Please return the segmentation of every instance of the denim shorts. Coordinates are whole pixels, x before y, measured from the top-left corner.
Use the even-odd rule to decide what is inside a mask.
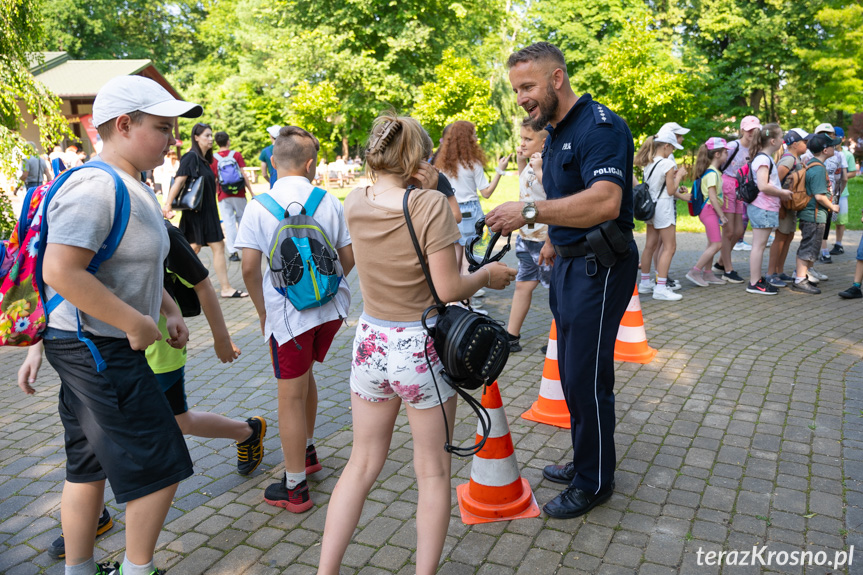
[[[779,227],[779,216],[778,211],[775,212],[763,209],[751,204],[747,204],[747,214],[752,227],[753,228],[763,228],[774,229]]]
[[[518,261],[518,270],[515,282],[530,281],[539,281],[545,289],[549,287],[551,273],[551,266],[545,264],[539,265],[539,255],[544,242],[540,242],[525,240],[519,234],[516,238],[515,250]]]
[[[458,241],[461,246],[465,245],[469,238],[476,235],[475,225],[478,220],[485,217],[479,200],[470,200],[472,201],[458,203],[459,208],[462,213],[462,220],[458,225],[461,236]],[[470,216],[464,215],[470,213]]]

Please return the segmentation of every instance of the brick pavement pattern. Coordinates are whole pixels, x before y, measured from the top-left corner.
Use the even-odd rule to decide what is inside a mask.
[[[654,302],[649,295],[641,298],[649,341],[660,352],[649,365],[616,363],[618,488],[609,502],[579,519],[560,521],[546,517],[466,527],[461,523],[455,498],[440,574],[503,575],[789,573],[863,573],[863,556],[850,568],[697,566],[697,551],[741,550],[764,544],[772,551],[812,550],[833,553],[854,544],[859,556],[863,543],[863,302],[842,300],[835,294],[851,285],[858,232],[847,233],[847,254],[819,268],[830,276],[821,297],[782,292],[774,297],[746,294],[743,286],[694,287],[683,276],[704,245],[703,234],[680,234],[672,274],[684,283],[681,302]],[[328,499],[352,446],[348,382],[352,337],[361,306],[358,282],[353,274],[354,301],[347,326],[340,330],[325,364],[315,367],[320,397],[316,442],[324,470],[309,477],[315,508],[299,516],[263,503],[263,489],[283,472],[276,417],[276,389],[269,357],[250,300],[222,300],[227,323],[243,355],[232,365],[217,362],[204,317],[192,318],[186,383],[190,407],[242,419],[259,413],[269,420],[265,462],[250,478],[236,474],[236,450],[229,440],[187,438],[196,474],[181,484],[158,545],[156,564],[172,575],[297,575],[315,573]],[[0,357],[0,572],[8,575],[63,574],[62,562],[52,560],[46,550],[60,531],[59,510],[65,458],[57,405],[58,378],[46,361],[33,396],[25,396],[15,385],[15,373],[26,351],[2,347]],[[414,573],[416,490],[406,416],[401,412],[393,438],[390,458],[370,496],[341,573],[369,575]],[[559,487],[541,478],[542,467],[570,457],[570,432],[519,418],[537,397],[550,321],[546,291],[538,289],[521,335],[524,351],[512,355],[500,383],[520,468],[542,505],[558,493]],[[124,508],[115,503],[109,490],[107,498],[116,526],[97,542],[96,560],[122,559]],[[502,293],[490,292],[484,300],[492,316],[506,321],[513,287]],[[461,405],[455,439],[470,441],[477,425],[469,410]],[[453,459],[453,486],[468,480],[471,460]],[[734,251],[736,264],[743,274],[749,254]],[[230,264],[231,281],[241,285],[239,264]]]

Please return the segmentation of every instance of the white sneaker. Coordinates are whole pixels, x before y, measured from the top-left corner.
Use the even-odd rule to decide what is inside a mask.
[[[472,297],[479,298],[484,297],[484,296],[486,293],[487,292],[483,289],[481,289],[477,291]]]
[[[476,298],[471,298],[470,302],[470,306],[475,309],[475,310],[483,307],[483,303],[482,300],[474,299]]]
[[[676,291],[680,290],[682,286],[681,285],[677,280],[671,279],[667,279],[667,281],[666,285],[669,290]]]
[[[820,281],[812,272],[812,270],[810,270],[807,275],[807,278],[811,284],[815,285],[816,284]],[[796,272],[792,272],[792,280],[793,278],[796,282],[797,277]]]
[[[653,291],[656,286],[655,281],[651,280],[646,281],[648,282],[640,281],[638,289],[639,294],[644,294],[653,292]]]
[[[741,240],[737,242],[733,248],[734,251],[751,251],[752,248],[750,244],[741,239]]]
[[[829,279],[827,275],[822,273],[818,271],[814,268],[810,268],[808,271],[808,276],[813,277],[819,281],[826,281]],[[810,281],[811,283],[811,278]]]
[[[653,289],[653,299],[657,300],[672,301],[676,301],[682,299],[683,296],[670,290],[667,286],[657,286]]]

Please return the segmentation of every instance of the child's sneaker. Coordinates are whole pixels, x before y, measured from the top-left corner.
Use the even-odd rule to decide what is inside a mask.
[[[97,564],[98,572],[94,575],[123,575],[122,566],[117,562],[109,563],[101,563]],[[155,569],[148,575],[165,575],[165,571],[161,569]]]
[[[779,278],[778,274],[771,274],[766,277],[766,281],[771,285],[778,288],[786,287],[788,285],[784,281]]]
[[[839,293],[839,296],[844,299],[854,299],[863,298],[863,291],[859,286],[853,285],[844,291]]]
[[[842,245],[841,244],[835,243],[833,247],[830,251],[830,255],[839,255],[844,254],[844,249]]]
[[[113,527],[113,521],[107,508],[108,507],[103,507],[103,511],[98,521],[96,535],[98,536],[103,534]],[[65,542],[62,532],[59,537],[53,541],[49,550],[49,554],[56,559],[63,559],[65,556]]]
[[[652,279],[647,281],[640,281],[638,288],[638,293],[641,294],[651,293],[655,289],[656,285]]]
[[[713,265],[713,266],[716,270],[722,273],[725,273],[725,268],[723,264],[719,262],[718,262]]]
[[[295,488],[291,489],[286,488],[284,476],[282,480],[267,487],[264,498],[267,503],[271,505],[281,507],[293,513],[300,513],[306,511],[312,507],[313,503],[310,498],[308,487],[307,480],[303,480]]]
[[[731,270],[730,272],[726,272],[722,275],[726,282],[730,283],[739,284],[744,282],[743,278],[735,270]]]
[[[741,238],[735,245],[732,249],[734,250],[732,251],[751,251],[752,248],[751,245],[746,242],[742,239]]]
[[[816,281],[813,283],[817,283],[819,281],[826,281],[829,279],[827,275],[820,272],[814,268],[810,268],[808,271],[808,277],[809,281],[812,281],[813,276]]]
[[[264,456],[263,443],[263,439],[266,433],[266,422],[264,418],[260,416],[255,416],[246,420],[253,432],[250,438],[241,443],[237,443],[238,462],[237,464],[238,472],[242,475],[248,475],[254,471],[260,464]]]
[[[791,290],[797,292],[804,293],[812,295],[817,295],[822,293],[820,288],[817,287],[813,284],[807,279],[805,279],[800,282],[794,282],[791,286]]]
[[[666,286],[657,285],[653,291],[653,300],[676,301],[682,299],[683,296],[674,292]]]
[[[702,270],[693,268],[687,273],[685,277],[690,281],[696,285],[700,287],[707,287],[710,285],[704,279],[704,274]]]
[[[511,334],[507,333],[509,341],[510,347],[510,352],[519,352],[523,350],[520,344],[520,336],[515,336]]]
[[[746,290],[748,293],[752,293],[766,295],[775,295],[778,293],[778,289],[766,282],[765,277],[760,277],[755,284],[748,284]]]
[[[310,444],[306,449],[305,462],[305,471],[307,475],[320,471],[322,466],[318,459],[315,446]]]
[[[722,285],[726,283],[724,280],[716,276],[711,270],[706,270],[708,271],[703,271],[703,279],[709,284],[718,285]]]
[[[667,278],[666,279],[666,285],[669,290],[676,291],[680,290],[682,286],[680,282],[669,277]]]

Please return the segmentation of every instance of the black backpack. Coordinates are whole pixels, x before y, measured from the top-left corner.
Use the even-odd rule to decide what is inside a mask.
[[[752,160],[738,170],[737,178],[738,184],[736,194],[738,199],[748,204],[753,202],[757,197],[759,193],[755,174],[752,169]],[[771,172],[773,168],[773,162],[771,158],[765,154],[760,153],[755,156],[762,155],[767,156],[770,163],[769,166]]]
[[[649,221],[654,217],[657,200],[652,197],[649,187],[647,183],[651,177],[659,162],[656,162],[647,177],[633,189],[633,198],[634,204],[633,208],[634,214],[634,218],[641,221]],[[663,181],[660,194],[664,191],[667,182]]]

